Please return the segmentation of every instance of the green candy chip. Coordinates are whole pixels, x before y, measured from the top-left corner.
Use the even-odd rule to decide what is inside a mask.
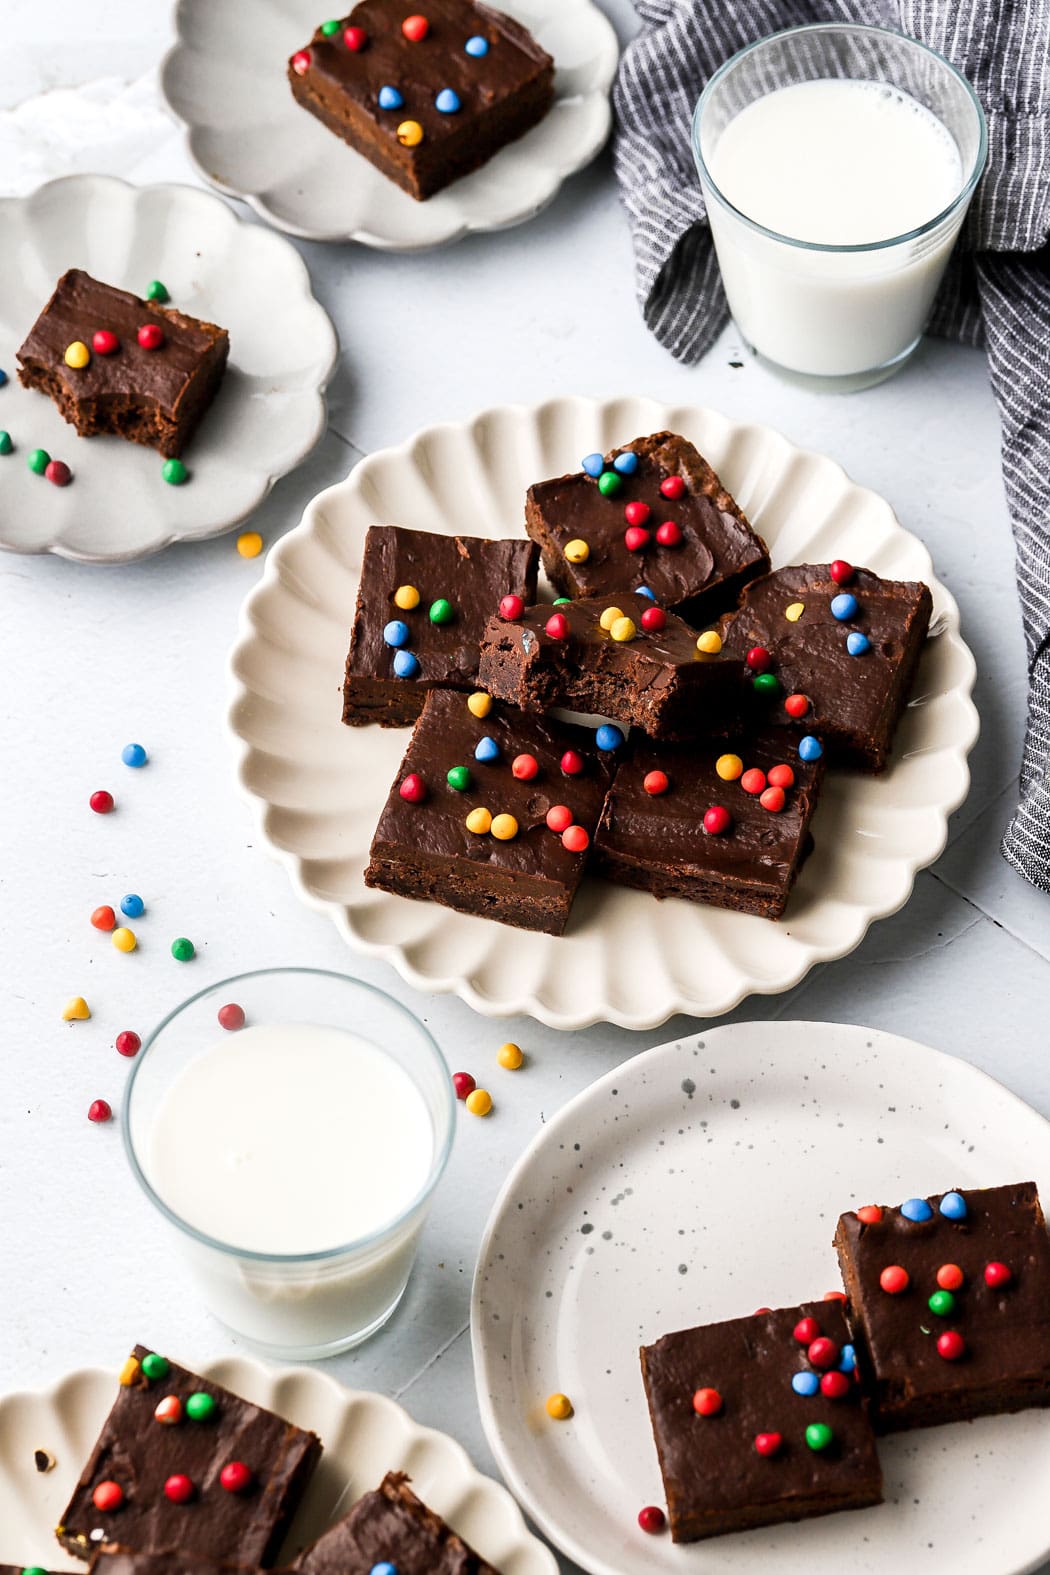
[[[157,1353],[149,1353],[142,1359],[141,1369],[145,1377],[151,1381],[158,1381],[166,1377],[170,1371],[170,1365],[166,1358]]]
[[[452,789],[458,792],[464,791],[470,786],[471,778],[469,768],[462,766],[454,766],[447,774],[447,782]]]
[[[188,472],[184,463],[179,458],[168,458],[162,466],[162,476],[164,481],[171,485],[181,485],[187,480]]]
[[[454,619],[454,610],[450,602],[445,598],[438,598],[429,606],[429,620],[436,625],[446,625]]]
[[[955,1299],[952,1293],[946,1290],[938,1290],[930,1296],[927,1303],[929,1310],[939,1317],[948,1317],[955,1308]]]
[[[171,944],[171,954],[175,960],[182,962],[192,960],[195,955],[195,947],[193,942],[185,937],[177,937]]]
[[[814,1423],[807,1426],[805,1432],[805,1440],[808,1447],[815,1452],[823,1451],[832,1443],[834,1435],[831,1428],[825,1423]]]
[[[7,455],[11,453],[13,448],[12,440],[9,433],[5,430],[0,430],[0,455]]]
[[[610,470],[602,473],[598,479],[598,488],[601,494],[606,497],[612,497],[619,493],[623,486],[623,481],[620,475]]]
[[[185,1412],[190,1421],[203,1422],[212,1418],[217,1409],[217,1403],[212,1396],[204,1392],[195,1392],[188,1397],[185,1406]]]
[[[171,299],[168,290],[160,280],[154,279],[148,284],[145,294],[147,300],[160,304],[166,303]]]
[[[340,23],[338,20],[327,20],[320,25],[320,32],[326,37],[331,37],[339,31]]]
[[[761,673],[754,679],[753,684],[755,691],[761,695],[771,698],[775,697],[780,691],[780,681],[774,673]]]
[[[50,462],[50,456],[47,451],[41,448],[37,448],[31,451],[27,459],[28,468],[38,475],[42,475]]]

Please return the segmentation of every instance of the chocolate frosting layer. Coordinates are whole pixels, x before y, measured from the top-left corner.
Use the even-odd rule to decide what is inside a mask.
[[[249,1575],[249,1567],[239,1563],[221,1562],[176,1550],[162,1553],[139,1553],[115,1546],[103,1547],[90,1564],[90,1575]]]
[[[391,1563],[400,1575],[499,1575],[495,1568],[480,1557],[410,1490],[405,1473],[388,1473],[378,1490],[365,1494],[347,1516],[301,1555],[292,1568],[301,1575],[369,1575],[377,1563]]]

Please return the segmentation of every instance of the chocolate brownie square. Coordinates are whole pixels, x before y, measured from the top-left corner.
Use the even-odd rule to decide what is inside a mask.
[[[298,1558],[292,1568],[300,1575],[373,1575],[376,1570],[394,1569],[397,1575],[498,1575],[498,1571],[470,1548],[437,1514],[424,1505],[409,1487],[405,1473],[388,1472],[377,1490],[364,1495],[347,1515]]]
[[[428,691],[436,686],[470,690],[476,687],[481,639],[490,614],[508,594],[524,602],[535,599],[538,552],[530,541],[449,536],[394,526],[371,526],[367,533],[343,691],[343,721],[351,725],[409,726],[420,716]]]
[[[85,1561],[107,1543],[146,1553],[169,1551],[267,1567],[272,1564],[321,1453],[321,1441],[313,1434],[138,1345],[120,1373],[118,1394],[55,1534],[59,1543]]]
[[[699,627],[734,605],[746,583],[769,570],[768,550],[708,463],[688,440],[664,430],[605,455],[589,455],[579,472],[530,486],[526,502],[526,531],[541,547],[545,571],[560,594],[576,599],[647,588],[660,606]]]
[[[841,560],[829,565],[804,565],[781,568],[747,587],[739,611],[724,618],[719,629],[727,652],[743,657],[755,649],[764,675],[772,674],[778,681],[770,696],[756,695],[761,715],[772,722],[797,723],[800,718],[825,740],[831,761],[879,773],[887,764],[896,725],[908,699],[932,613],[931,591],[923,583],[884,580],[866,568],[854,568]]]
[[[288,77],[295,100],[417,200],[423,200],[487,162],[501,148],[524,134],[545,116],[554,98],[554,63],[523,25],[498,11],[469,0],[430,0],[422,15],[411,15],[402,0],[363,0],[343,20],[323,23],[288,63]]]
[[[658,738],[693,737],[739,710],[745,669],[743,662],[699,649],[695,631],[675,614],[666,612],[640,593],[624,592],[551,606],[542,604],[522,611],[520,618],[490,617],[482,642],[478,681],[485,690],[528,711],[545,711],[554,706],[595,713],[635,726]]]
[[[642,1371],[674,1542],[689,1542],[729,1532],[879,1504],[882,1500],[881,1473],[866,1402],[856,1377],[855,1356],[840,1302],[821,1301],[672,1333],[641,1350]]]
[[[556,935],[564,931],[624,737],[615,727],[596,731],[515,710],[480,693],[469,698],[451,690],[433,690],[429,695],[380,818],[364,877],[366,884],[398,895],[439,902],[458,911]]]
[[[20,383],[47,394],[81,437],[109,433],[155,449],[168,458],[181,454],[218,389],[228,361],[229,341],[227,330],[171,308],[164,308],[97,280],[81,270],[72,268],[63,275],[18,353]]]
[[[877,1430],[888,1432],[1050,1404],[1050,1242],[1035,1183],[1024,1183],[910,1199],[899,1207],[871,1205],[841,1215],[835,1238],[853,1325],[864,1346]]]
[[[593,868],[609,880],[653,893],[657,898],[676,897],[772,919],[781,918],[800,867],[811,848],[810,826],[823,778],[823,760],[819,753],[819,742],[809,736],[799,739],[773,729],[766,733],[739,732],[695,743],[664,744],[634,735],[606,802],[595,841]]]

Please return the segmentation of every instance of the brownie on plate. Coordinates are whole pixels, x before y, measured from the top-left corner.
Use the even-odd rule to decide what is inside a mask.
[[[876,1428],[885,1432],[1050,1404],[1050,1242],[1035,1183],[1024,1183],[910,1199],[897,1208],[872,1205],[841,1215],[835,1239],[853,1324],[866,1349],[865,1376],[870,1376]]]
[[[80,269],[67,270],[18,352],[20,383],[47,394],[81,437],[109,433],[155,449],[168,458],[180,455],[217,392],[227,364],[229,341],[227,330],[97,281]]]
[[[317,1436],[138,1345],[122,1370],[116,1399],[55,1534],[64,1549],[86,1560],[107,1543],[133,1548],[139,1553],[163,1552],[177,1547],[185,1558],[193,1554],[265,1567],[272,1564],[322,1450]]]
[[[696,743],[666,744],[634,736],[610,791],[595,840],[593,864],[597,872],[618,883],[652,892],[657,897],[676,897],[773,919],[781,917],[799,870],[812,845],[809,829],[824,773],[819,741],[807,735],[800,739],[774,729],[764,733],[738,732]]]
[[[856,1377],[855,1357],[840,1302],[822,1301],[672,1333],[641,1350],[642,1372],[665,1492],[673,1541],[688,1542],[728,1532],[878,1504],[882,1499],[881,1473],[865,1398]]]
[[[498,1575],[497,1570],[478,1555],[411,1491],[405,1473],[389,1472],[377,1490],[364,1495],[345,1518],[327,1532],[298,1558],[292,1568],[301,1575],[375,1575],[375,1571],[394,1571],[396,1575]]]
[[[532,485],[526,497],[526,530],[542,549],[544,568],[560,594],[578,599],[647,588],[661,607],[699,626],[735,605],[743,586],[769,569],[768,550],[708,463],[689,441],[665,430],[603,455],[587,455],[580,472]]]
[[[517,711],[480,692],[469,698],[452,690],[430,692],[380,818],[364,877],[366,884],[395,894],[438,902],[460,911],[555,935],[564,932],[598,820],[623,746],[623,734],[612,726],[596,731]]]
[[[344,19],[320,24],[308,45],[291,56],[287,74],[295,100],[418,201],[427,198],[482,164],[541,120],[553,102],[554,63],[523,25],[498,11],[469,0],[428,0],[421,14],[410,15],[407,0],[363,0]]]
[[[528,608],[516,619],[490,617],[482,642],[478,681],[485,690],[528,711],[544,711],[555,705],[598,714],[640,727],[654,738],[691,737],[739,709],[745,664],[698,648],[696,632],[674,614],[665,612],[640,592],[621,593]]]
[[[923,583],[884,580],[869,570],[838,560],[829,565],[802,565],[779,569],[748,586],[739,611],[724,618],[720,629],[726,651],[745,658],[754,651],[762,716],[791,725],[801,720],[826,741],[831,761],[878,773],[886,767],[896,725],[907,701],[931,617],[931,594]]]
[[[428,692],[434,685],[470,690],[476,687],[480,643],[489,615],[508,595],[521,603],[535,599],[538,552],[529,540],[487,540],[466,536],[450,536],[392,526],[372,526],[367,532],[343,692],[343,721],[354,726],[374,722],[391,727],[411,725],[420,715]]]

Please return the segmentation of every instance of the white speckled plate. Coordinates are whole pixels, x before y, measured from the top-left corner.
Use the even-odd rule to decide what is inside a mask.
[[[399,447],[373,453],[343,482],[314,498],[299,526],[270,551],[264,575],[245,605],[233,666],[236,690],[230,721],[239,746],[240,778],[260,816],[263,833],[306,902],[329,912],[353,947],[386,958],[418,990],[454,991],[485,1016],[525,1012],[561,1029],[605,1019],[632,1028],[652,1027],[678,1011],[706,1017],[728,1011],[750,992],[775,993],[795,985],[815,962],[842,956],[858,944],[872,921],[904,905],[919,869],[933,862],[944,846],[948,814],[964,799],[969,783],[967,755],[977,735],[973,658],[959,635],[958,608],[935,578],[925,546],[901,528],[885,500],[853,483],[831,459],[797,449],[770,428],[735,423],[717,412],[635,398],[609,402],[564,397],[535,408],[512,406],[487,411],[468,424],[430,427]],[[532,933],[365,888],[362,877],[375,824],[407,741],[405,731],[341,726],[339,694],[366,530],[374,522],[502,537],[521,535],[525,489],[531,482],[576,468],[581,456],[665,427],[686,434],[706,454],[769,543],[775,565],[846,557],[888,576],[924,579],[933,590],[935,619],[888,772],[878,778],[830,773],[814,825],[816,844],[780,923],[594,882],[585,883],[563,938]]]
[[[299,464],[321,438],[326,424],[325,389],[339,351],[332,323],[315,298],[305,266],[293,246],[280,236],[239,219],[224,201],[193,188],[173,185],[134,187],[112,177],[81,175],[51,181],[28,197],[0,200],[0,258],[7,260],[0,297],[0,365],[9,377],[0,391],[0,427],[10,431],[16,451],[0,460],[0,548],[25,553],[50,552],[89,563],[125,562],[155,553],[175,541],[204,539],[227,531],[252,512],[278,478]],[[113,436],[78,437],[47,396],[19,385],[15,355],[64,270],[78,266],[107,283],[142,294],[153,277],[166,283],[173,306],[230,330],[230,361],[221,389],[183,455],[191,478],[180,487],[162,480],[163,457],[155,451]],[[38,446],[69,464],[75,479],[60,489],[28,470],[25,457]]]
[[[248,1358],[234,1357],[202,1364],[198,1372],[318,1433],[326,1449],[284,1548],[286,1561],[346,1512],[360,1495],[376,1486],[388,1470],[403,1470],[412,1477],[414,1490],[505,1575],[558,1575],[554,1557],[526,1528],[519,1509],[504,1488],[475,1470],[461,1446],[446,1435],[416,1424],[400,1406],[378,1394],[347,1390],[317,1370],[268,1368]],[[115,1395],[115,1372],[83,1368],[47,1391],[15,1393],[0,1399],[0,1557],[12,1563],[82,1571],[87,1567],[60,1553],[53,1532]],[[34,1469],[33,1450],[47,1448],[56,1458],[55,1469],[43,1476]]]
[[[486,1434],[510,1486],[544,1532],[592,1575],[830,1575],[950,1570],[953,1575],[1022,1575],[1050,1555],[1050,1424],[1042,1411],[924,1430],[879,1441],[887,1502],[879,1507],[677,1547],[637,1528],[637,1510],[664,1501],[639,1370],[638,1347],[676,1329],[815,1298],[841,1286],[831,1241],[839,1213],[864,1203],[1032,1179],[1050,1194],[1050,1123],[986,1075],[959,1060],[894,1035],[848,1025],[774,1022],[736,1024],[646,1051],[589,1087],[548,1122],[509,1175],[486,1228],[473,1286],[472,1331],[478,1396]],[[552,1423],[542,1402],[554,1390],[566,1391],[576,1406],[571,1422]]]
[[[608,94],[618,59],[618,43],[609,21],[591,0],[500,0],[499,8],[523,22],[556,61],[555,101],[545,119],[483,166],[425,202],[417,202],[294,101],[286,76],[288,57],[307,43],[326,14],[321,0],[181,0],[176,10],[177,41],[164,62],[160,81],[169,106],[186,127],[188,151],[203,177],[221,190],[244,198],[270,223],[291,234],[316,240],[355,241],[375,247],[403,251],[433,248],[472,232],[502,229],[531,218],[554,197],[565,178],[591,162],[607,138],[611,117]],[[346,4],[330,14],[344,17],[352,7]]]

